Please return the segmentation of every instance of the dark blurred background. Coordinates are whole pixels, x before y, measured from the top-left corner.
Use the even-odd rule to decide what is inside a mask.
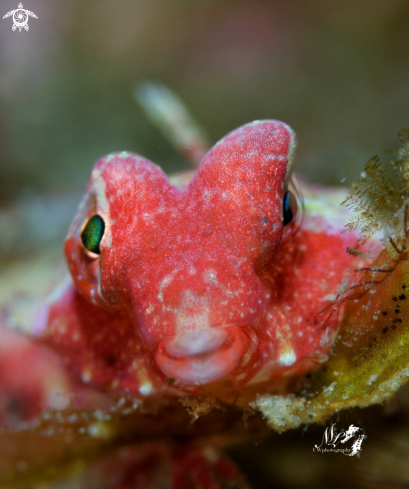
[[[29,18],[29,31],[12,31],[12,18],[1,19],[7,12],[17,8],[18,0],[2,0],[0,19],[0,263],[14,268],[0,269],[0,288],[3,300],[12,280],[39,285],[38,273],[30,275],[20,255],[55,242],[58,255],[55,260],[62,262],[62,240],[94,162],[109,151],[124,150],[139,152],[171,172],[188,166],[136,104],[131,94],[136,84],[146,80],[163,83],[182,98],[213,143],[235,127],[255,119],[272,118],[284,120],[296,130],[299,142],[296,169],[313,182],[349,186],[369,157],[394,148],[398,129],[409,125],[409,0],[274,0],[266,1],[216,0],[22,0],[24,7],[38,15],[38,19]],[[409,409],[396,408],[386,420],[382,408],[361,415],[369,437],[363,451],[363,464],[344,464],[345,459],[312,454],[313,443],[320,443],[324,427],[314,427],[310,438],[298,431],[277,437],[257,450],[249,446],[234,453],[256,487],[346,487],[409,487],[408,457]],[[347,412],[343,429],[356,420],[355,413]],[[48,251],[44,262],[38,261],[37,269],[47,269]],[[385,443],[384,439],[395,432],[400,435]],[[371,440],[378,440],[379,449],[370,447]]]
[[[296,131],[299,141],[297,170],[313,181],[336,185],[346,176],[348,185],[369,157],[393,146],[397,131],[409,123],[409,2],[405,0],[294,0],[290,1],[190,0],[68,0],[25,0],[24,6],[40,18],[29,20],[30,31],[12,31],[12,18],[0,20],[0,202],[12,199],[26,190],[38,192],[83,188],[91,166],[101,155],[116,150],[128,150],[143,154],[172,172],[187,165],[145,116],[132,97],[133,86],[143,80],[162,81],[182,98],[214,142],[234,128],[253,119],[276,118],[289,123]],[[0,16],[17,7],[18,0],[2,0]]]

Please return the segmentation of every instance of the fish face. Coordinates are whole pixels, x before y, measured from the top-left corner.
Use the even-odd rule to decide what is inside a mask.
[[[257,332],[262,331],[271,299],[271,285],[265,280],[283,240],[283,230],[292,229],[294,209],[289,203],[288,188],[295,145],[295,135],[287,125],[277,121],[256,121],[231,132],[211,149],[187,187],[181,189],[173,186],[160,168],[140,156],[124,152],[110,155],[100,160],[92,171],[86,194],[74,219],[65,246],[67,260],[77,291],[89,302],[112,314],[124,314],[128,316],[143,346],[154,354],[157,366],[166,376],[187,384],[205,383],[228,376],[240,364],[246,351],[257,343]]]

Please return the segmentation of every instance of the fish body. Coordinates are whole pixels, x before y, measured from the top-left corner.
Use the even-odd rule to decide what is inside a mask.
[[[301,191],[294,183],[292,168],[296,139],[291,127],[281,122],[272,120],[251,122],[227,135],[208,152],[197,170],[168,177],[158,166],[138,155],[126,152],[109,154],[94,164],[86,191],[69,230],[65,245],[66,260],[70,274],[40,307],[22,311],[2,311],[0,318],[0,435],[0,484],[19,481],[26,486],[53,465],[57,475],[62,459],[83,460],[91,448],[99,450],[109,442],[120,447],[90,468],[101,481],[100,487],[128,488],[130,479],[144,489],[155,489],[165,483],[172,487],[245,487],[244,480],[235,467],[213,448],[250,435],[241,418],[259,394],[295,392],[293,379],[303,378],[326,361],[343,314],[342,296],[349,286],[353,269],[365,265],[365,259],[347,254],[345,249],[354,245],[357,237],[353,232],[340,234],[350,214],[339,206],[346,191],[302,184]],[[186,409],[197,419],[215,408],[220,414],[191,426]],[[255,416],[255,433],[266,431],[265,422]],[[21,459],[28,460],[26,474],[21,474]]]
[[[355,243],[354,233],[340,235],[340,230],[345,223],[343,212],[331,213],[327,202],[321,205],[313,188],[307,201],[307,210],[301,224],[302,204],[291,184],[292,165],[296,142],[292,128],[278,121],[256,121],[233,131],[210,150],[196,172],[170,180],[161,169],[141,156],[125,152],[108,155],[97,162],[92,171],[85,195],[71,226],[65,245],[66,258],[72,279],[52,296],[32,330],[34,336],[57,352],[70,372],[84,383],[99,387],[125,390],[141,396],[180,395],[216,389],[220,386],[243,387],[312,371],[324,360],[333,342],[336,326],[325,311],[340,291],[349,270],[357,265],[357,260],[344,251]]]

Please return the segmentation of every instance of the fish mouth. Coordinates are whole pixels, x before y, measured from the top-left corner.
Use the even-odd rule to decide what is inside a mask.
[[[245,334],[238,328],[234,326],[200,329],[194,329],[185,331],[174,337],[165,339],[159,344],[156,354],[156,361],[159,368],[166,376],[186,385],[199,385],[208,383],[225,377],[232,372],[242,358],[247,340]]]

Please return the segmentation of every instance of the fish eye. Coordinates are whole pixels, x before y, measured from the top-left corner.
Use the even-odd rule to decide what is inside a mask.
[[[284,195],[283,202],[283,226],[285,226],[289,224],[293,220],[297,213],[297,202],[295,197],[292,193],[291,191],[286,191]]]
[[[287,188],[284,193],[282,211],[283,235],[283,241],[285,241],[299,229],[303,218],[304,206],[302,194],[299,186],[294,174],[292,175]]]
[[[96,254],[101,254],[100,244],[104,235],[105,229],[105,223],[103,219],[100,215],[96,214],[89,219],[81,233],[81,240],[84,246],[87,250]]]

